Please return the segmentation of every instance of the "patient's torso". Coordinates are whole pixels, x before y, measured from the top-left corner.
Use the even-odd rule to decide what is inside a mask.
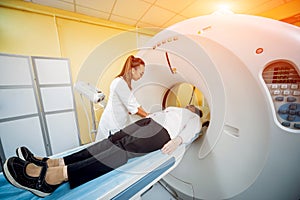
[[[191,118],[192,114],[189,110],[175,107],[169,107],[164,110],[163,111],[154,113],[149,116],[151,118],[158,123],[164,127],[168,132],[171,138],[172,139],[176,137],[188,122],[189,119]]]

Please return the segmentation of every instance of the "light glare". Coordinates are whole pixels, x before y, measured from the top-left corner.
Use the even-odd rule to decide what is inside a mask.
[[[219,8],[212,14],[223,15],[228,14],[232,14],[234,13],[230,10],[230,6],[226,4],[220,4],[216,7]]]

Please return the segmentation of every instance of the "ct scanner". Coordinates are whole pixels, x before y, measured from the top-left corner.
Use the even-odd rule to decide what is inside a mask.
[[[221,15],[215,14],[191,19],[176,24],[158,33],[148,43],[138,50],[137,56],[141,57],[146,61],[145,76],[133,85],[135,95],[146,110],[152,112],[163,109],[162,103],[167,90],[179,83],[188,83],[197,87],[204,95],[208,103],[210,111],[210,124],[205,134],[197,139],[187,148],[184,156],[178,166],[164,177],[162,181],[168,189],[182,199],[300,199],[300,128],[300,66],[300,28],[288,24],[265,18],[245,15],[233,14]],[[127,35],[119,35],[117,41],[111,40],[103,43],[92,52],[83,64],[78,76],[78,80],[85,80],[94,85],[100,85],[98,78],[102,76],[107,69],[98,66],[109,66],[117,56],[130,52],[127,47],[137,48],[128,39]],[[118,45],[111,54],[105,54],[107,48],[113,45]],[[119,42],[127,43],[119,46]],[[92,76],[88,71],[93,71]]]

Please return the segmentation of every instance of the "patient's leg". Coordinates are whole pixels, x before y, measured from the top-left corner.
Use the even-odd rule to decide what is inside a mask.
[[[151,119],[147,118],[144,118],[130,125],[129,125],[123,129],[112,135],[107,139],[105,139],[94,144],[80,151],[70,155],[63,158],[66,165],[73,163],[79,162],[92,157],[96,157],[99,153],[100,154],[110,148],[123,138],[126,136],[133,134],[139,129],[146,126],[150,123]]]
[[[91,156],[87,159],[82,160],[78,162],[67,165],[68,178],[71,188],[76,187],[84,183],[100,176],[113,170],[126,163],[131,158],[144,155],[147,153],[160,149],[166,142],[170,140],[169,134],[165,129],[151,119],[151,125],[147,126],[141,126],[131,133],[131,135],[126,135],[117,141],[113,144],[108,142],[110,140],[103,140],[98,143],[98,145],[104,145],[101,147],[105,147],[105,144],[110,144],[110,147],[96,154],[98,149],[96,145],[92,147],[95,151],[93,156]]]
[[[52,167],[63,166],[80,161],[87,159],[96,155],[109,148],[113,145],[111,141],[107,139],[105,139],[94,144],[78,152],[76,152],[63,158],[58,158],[50,159],[46,158],[43,162],[44,157],[34,156],[31,152],[30,150],[25,147],[21,147],[17,149],[17,154],[20,159],[32,162],[38,165],[43,165],[40,163],[46,162],[48,167]]]
[[[47,163],[47,166],[50,167],[63,166],[63,160],[61,159],[50,159],[46,157],[45,158],[37,156],[34,156],[34,155],[27,147],[23,146],[18,148],[17,147],[16,152],[17,155],[20,159],[25,160],[34,163],[40,166],[44,164],[42,163]]]
[[[135,137],[148,138],[150,144],[157,144],[157,141],[153,143],[152,141],[156,141],[151,138],[163,129],[150,118],[144,118],[126,127],[108,138],[98,142],[78,152],[76,152],[63,158],[63,160],[56,159],[49,161],[55,163],[51,166],[71,165],[70,164],[83,161],[92,157],[96,157],[100,154],[118,143],[126,136],[134,135]],[[139,150],[136,150],[136,152],[143,152],[143,147],[142,149],[140,144],[139,146],[137,146]],[[132,139],[126,139],[128,145],[129,140],[131,144]],[[148,140],[142,146],[147,147]],[[149,151],[145,151],[148,152],[153,151],[153,148]],[[161,140],[160,142],[164,143],[165,141]],[[134,138],[133,140],[135,140],[138,138]]]
[[[88,158],[94,157],[104,151],[110,148],[114,145],[110,140],[106,139],[104,139],[78,152],[76,152],[63,158],[65,165],[67,165],[85,160],[86,159],[90,159]]]
[[[111,147],[102,152],[87,159],[74,163],[67,165],[67,169],[68,179],[71,188],[77,187],[78,186],[89,181],[109,172],[122,165],[126,163],[128,160],[127,152],[120,148],[116,145],[112,145]]]

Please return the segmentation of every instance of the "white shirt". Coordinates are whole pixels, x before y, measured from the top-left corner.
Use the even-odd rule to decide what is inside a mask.
[[[169,107],[165,109],[165,110],[151,114],[148,116],[161,125],[167,130],[169,134],[171,139],[173,139],[178,136],[182,137],[182,142],[185,143],[190,143],[197,133],[199,133],[201,129],[201,124],[200,117],[196,114],[187,109],[183,108],[175,107]]]
[[[129,113],[134,114],[138,113],[138,108],[141,105],[137,101],[133,93],[129,88],[125,80],[120,77],[116,77],[112,82],[110,86],[110,92],[107,104],[101,117],[99,124],[97,133],[96,140],[97,141],[104,139],[108,137],[110,132],[112,134],[125,127],[130,121],[129,117]]]

